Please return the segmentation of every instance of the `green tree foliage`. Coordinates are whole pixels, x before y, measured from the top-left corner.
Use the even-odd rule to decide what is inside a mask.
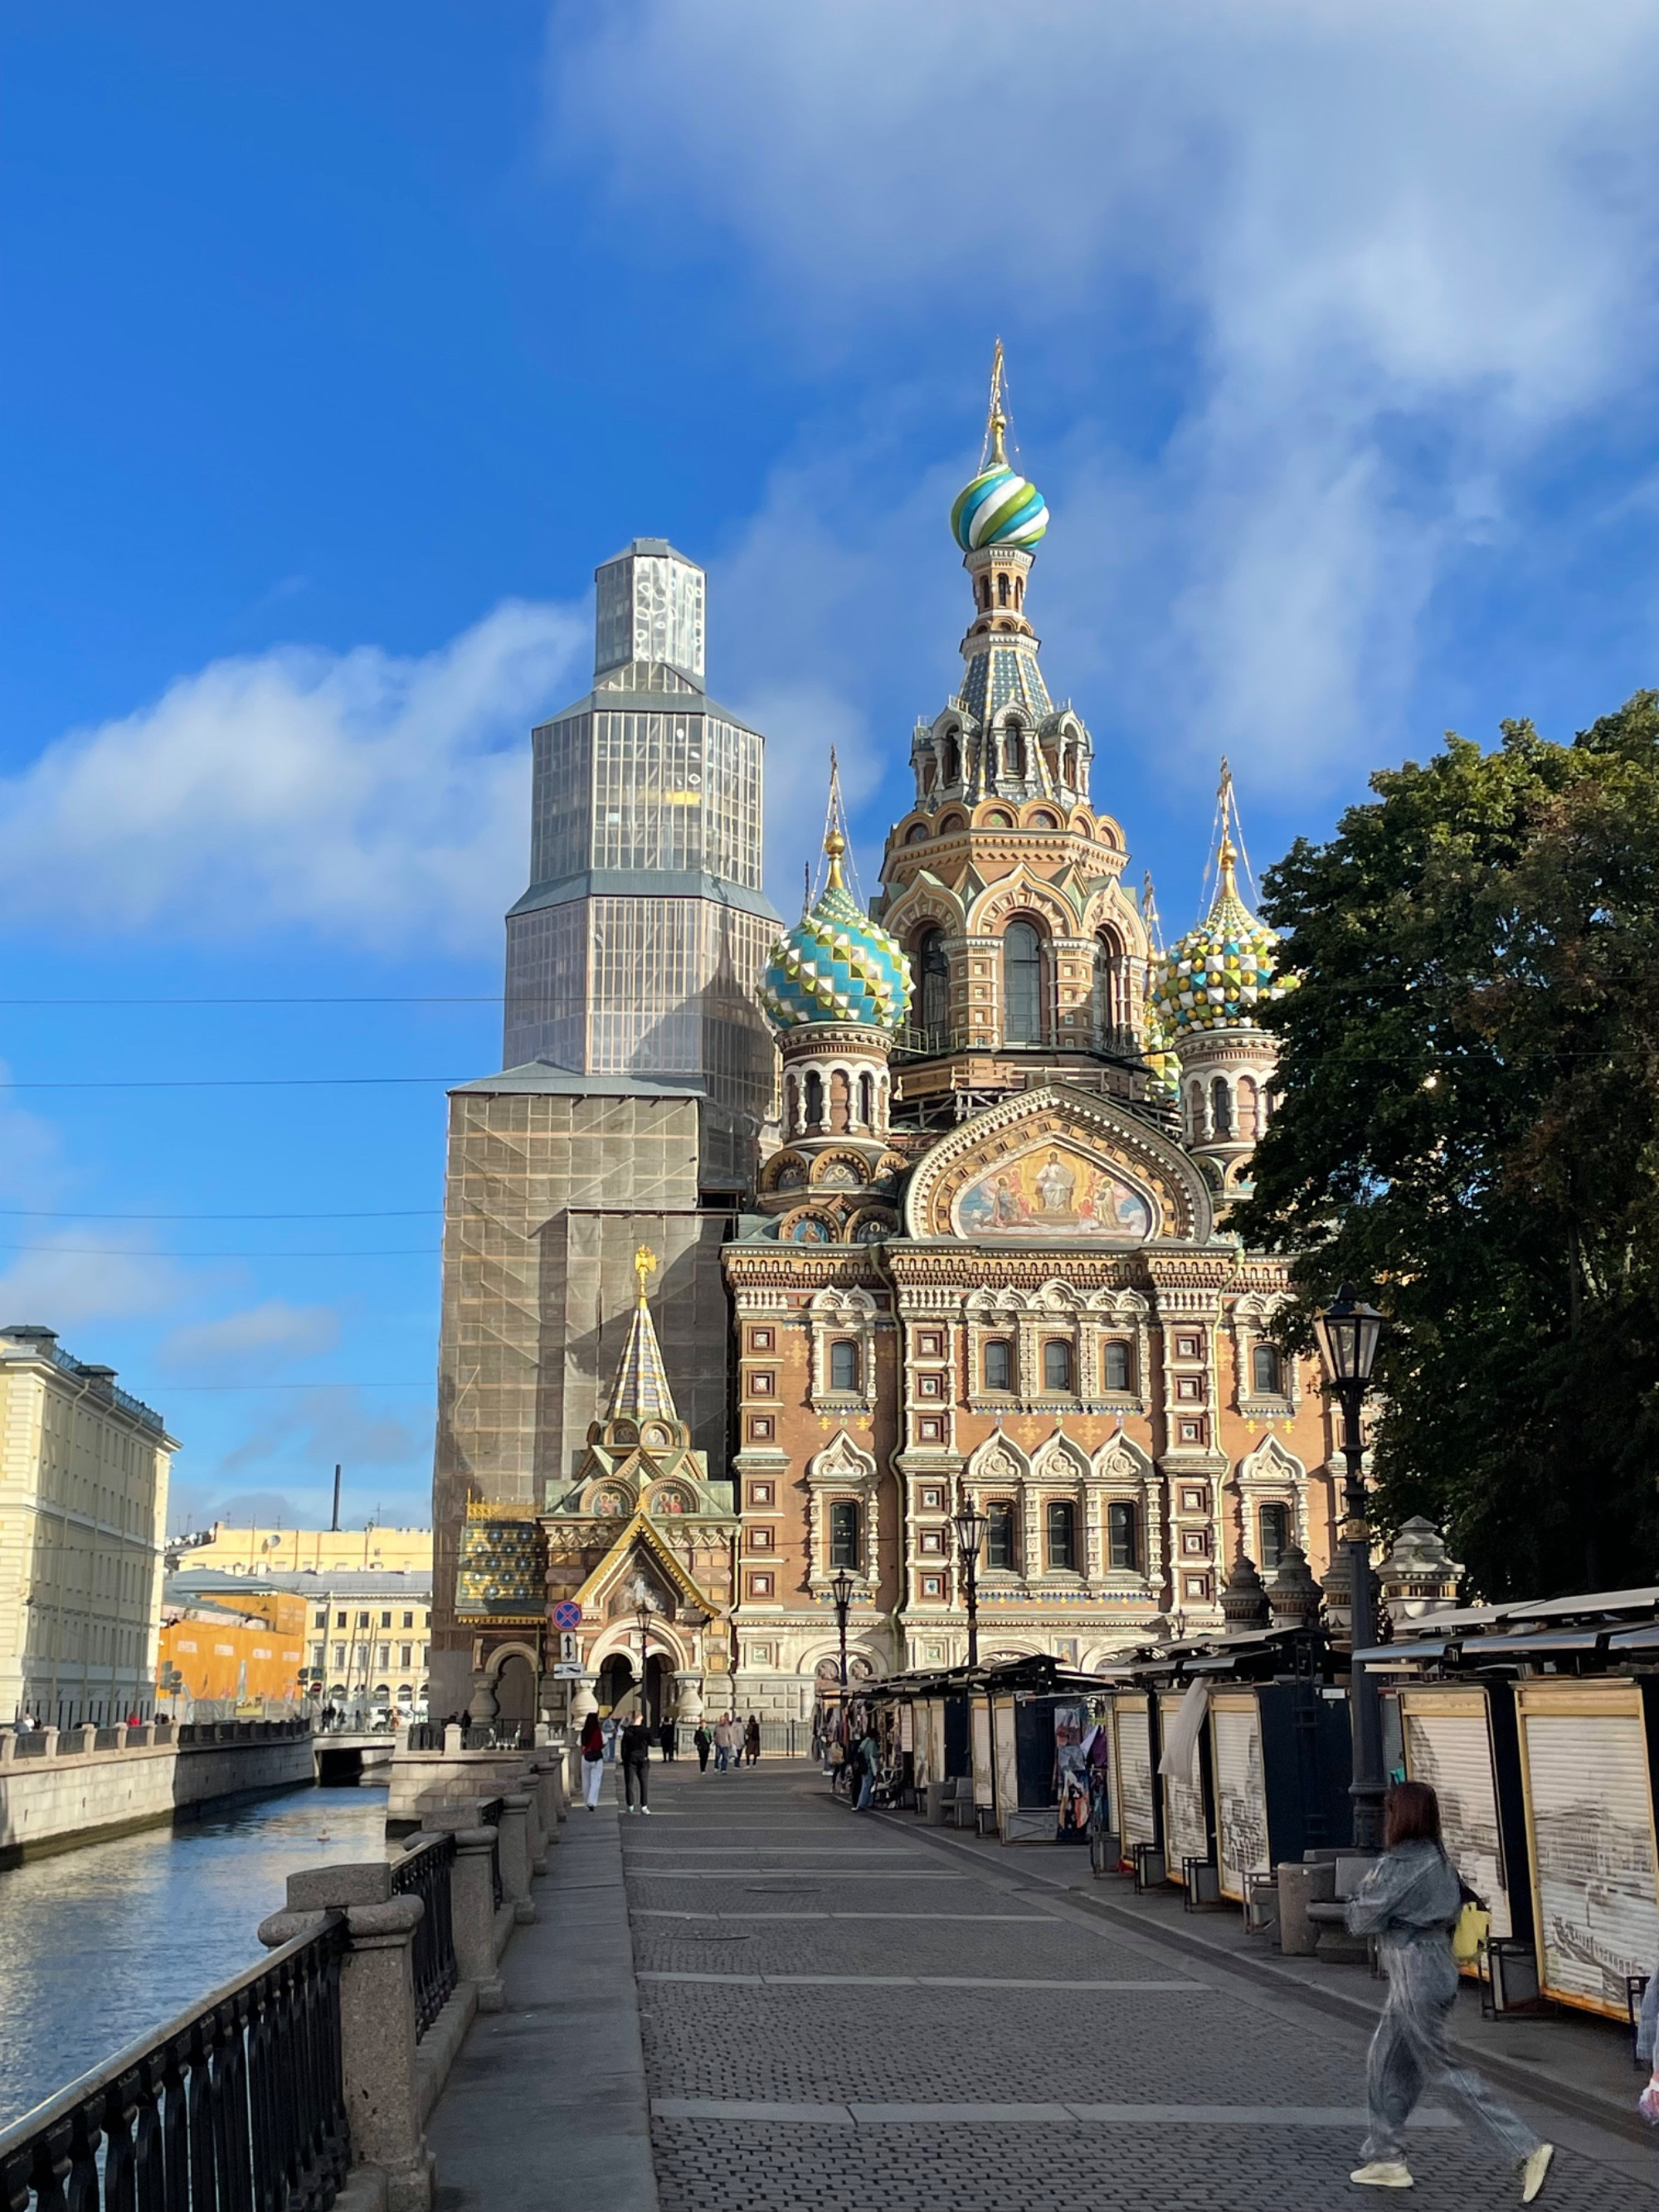
[[[1452,735],[1437,757],[1373,777],[1374,802],[1348,811],[1328,844],[1299,842],[1264,881],[1264,913],[1284,934],[1284,963],[1303,980],[1265,1018],[1282,1036],[1279,1109],[1255,1154],[1255,1194],[1230,1222],[1251,1248],[1297,1253],[1304,1313],[1347,1276],[1390,1316],[1376,1462],[1379,1516],[1387,1526],[1419,1511],[1440,1522],[1486,1595],[1547,1594],[1659,1581],[1659,694],[1644,691],[1564,747],[1511,723],[1494,752]]]

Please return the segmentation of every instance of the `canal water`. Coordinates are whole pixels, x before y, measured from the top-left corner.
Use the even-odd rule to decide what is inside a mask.
[[[264,1956],[255,1933],[260,1919],[284,1905],[286,1875],[307,1864],[385,1857],[386,1787],[306,1788],[228,1807],[177,1829],[157,1828],[0,1870],[0,2127]]]

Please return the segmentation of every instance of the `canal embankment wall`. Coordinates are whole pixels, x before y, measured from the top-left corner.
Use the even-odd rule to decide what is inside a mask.
[[[138,1830],[191,1819],[212,1805],[312,1784],[317,1778],[313,1738],[305,1724],[277,1722],[208,1724],[175,1729],[165,1722],[143,1728],[0,1733],[0,1867]]]

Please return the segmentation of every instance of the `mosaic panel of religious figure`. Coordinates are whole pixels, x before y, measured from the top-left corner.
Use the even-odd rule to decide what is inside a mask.
[[[1147,1197],[1125,1180],[1066,1146],[1048,1143],[1000,1163],[963,1190],[956,1203],[956,1230],[965,1237],[1052,1239],[1080,1238],[1139,1243],[1154,1234],[1154,1211]]]

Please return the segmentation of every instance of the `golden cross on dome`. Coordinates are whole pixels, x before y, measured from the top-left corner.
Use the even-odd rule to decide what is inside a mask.
[[[657,1270],[659,1264],[657,1255],[647,1246],[641,1244],[635,1251],[633,1264],[638,1284],[638,1301],[642,1305],[646,1303],[647,1281],[650,1275]]]
[[[995,339],[990,386],[985,445],[981,459],[981,473],[987,467],[1008,465],[1004,438],[1007,425],[1004,392],[1005,361],[1003,343],[1000,337]]]

